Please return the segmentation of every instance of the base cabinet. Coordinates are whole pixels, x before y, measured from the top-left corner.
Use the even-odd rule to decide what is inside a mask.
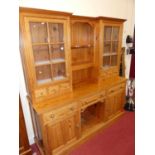
[[[69,143],[70,143],[75,140],[78,139],[80,132],[80,121],[79,112],[75,112],[75,113],[67,117],[62,120],[56,121],[58,122],[52,123],[52,122],[47,124],[46,127],[47,140],[48,148],[49,152],[47,153],[50,155],[55,154]]]
[[[120,90],[117,90],[108,95],[106,99],[105,106],[105,111],[104,120],[108,120],[112,118],[113,117],[123,109],[123,105],[125,104],[125,88],[122,87]]]

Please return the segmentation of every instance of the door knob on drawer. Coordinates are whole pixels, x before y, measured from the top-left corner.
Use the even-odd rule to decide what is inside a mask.
[[[55,116],[56,115],[52,114],[51,113],[50,118],[54,118]]]
[[[75,109],[72,107],[69,109],[72,111]]]

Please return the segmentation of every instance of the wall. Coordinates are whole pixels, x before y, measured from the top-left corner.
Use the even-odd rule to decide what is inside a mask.
[[[134,21],[134,0],[66,0],[37,0],[28,0],[30,1],[24,0],[20,0],[19,5],[21,7],[28,7],[46,9],[60,11],[64,11],[73,13],[74,15],[95,16],[100,16],[115,17],[119,18],[128,19],[127,20],[124,25],[123,38],[123,46],[125,46],[125,40],[127,35],[133,35]],[[34,137],[32,126],[29,109],[27,101],[25,95],[26,97],[26,92],[23,74],[22,68],[20,68],[20,92],[22,103],[24,113],[25,117],[26,125],[28,133],[29,140],[31,144],[35,141],[33,141],[33,135]],[[126,56],[126,76],[128,77],[129,72],[130,60],[130,56]]]

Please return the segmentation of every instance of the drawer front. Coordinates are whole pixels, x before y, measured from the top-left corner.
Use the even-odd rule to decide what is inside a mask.
[[[35,96],[36,98],[45,97],[47,94],[47,92],[45,88],[44,89],[40,89],[35,91]]]
[[[117,92],[117,91],[125,89],[125,83],[122,83],[117,85],[115,86],[114,86],[108,90],[108,94],[111,94]]]
[[[61,120],[67,117],[71,114],[74,114],[78,109],[78,104],[76,103],[72,104],[74,103],[67,105],[63,107],[56,109],[45,114],[44,115],[43,117],[44,123],[51,122],[51,123],[55,123],[55,121]]]
[[[104,96],[105,96],[105,92],[104,92],[97,94],[86,98],[82,100],[82,108],[85,108],[93,104],[102,100],[103,100]]]
[[[71,114],[75,113],[78,109],[78,104],[76,103],[69,105],[66,107],[67,111],[67,114]]]
[[[59,91],[59,86],[52,86],[48,88],[48,94],[50,95],[54,95],[58,93]]]
[[[62,83],[64,84],[60,84],[60,91],[62,92],[67,90],[71,88],[70,85],[70,83]]]
[[[55,123],[55,121],[59,120],[64,118],[67,112],[68,111],[64,108],[60,108],[62,109],[55,110],[50,112],[46,114],[44,114],[44,122],[51,122]]]

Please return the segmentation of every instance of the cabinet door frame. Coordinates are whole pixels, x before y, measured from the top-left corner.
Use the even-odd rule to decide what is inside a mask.
[[[24,32],[24,39],[26,42],[24,41],[24,45],[23,45],[25,50],[24,54],[26,66],[29,80],[31,84],[31,87],[35,89],[37,88],[41,88],[47,85],[65,81],[70,79],[71,72],[70,71],[70,51],[69,44],[68,35],[67,35],[69,31],[68,25],[68,21],[65,19],[54,19],[48,18],[30,17],[25,17],[24,20],[24,24],[25,28]],[[37,83],[35,72],[35,67],[33,53],[32,44],[31,40],[29,22],[47,22],[56,23],[60,23],[64,25],[64,40],[65,56],[65,60],[66,74],[66,78],[64,80],[56,81],[39,85]],[[47,44],[48,46],[48,43]]]
[[[103,46],[104,38],[104,27],[107,26],[113,26],[111,27],[115,26],[119,27],[120,30],[119,31],[118,47],[117,60],[117,65],[115,66],[111,66],[107,69],[116,68],[116,66],[119,70],[120,55],[120,53],[122,42],[122,37],[123,23],[117,22],[104,21],[100,20],[99,26],[100,28],[100,36],[99,34],[100,42],[99,51],[100,61],[100,65],[101,71],[102,73],[105,69],[106,70],[103,66],[103,61],[104,45]]]

